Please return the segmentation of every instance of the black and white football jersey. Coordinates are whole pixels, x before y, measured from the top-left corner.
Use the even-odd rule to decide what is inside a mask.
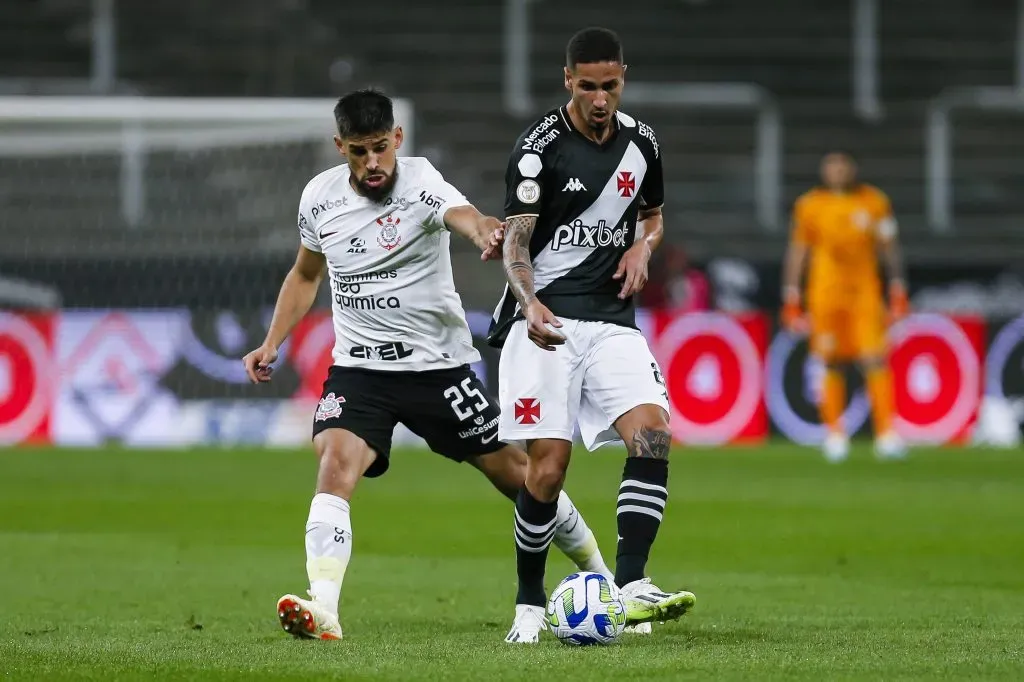
[[[382,370],[423,370],[452,368],[479,361],[453,279],[449,247],[450,235],[442,220],[447,209],[470,204],[425,158],[403,157],[398,160],[396,183],[390,196],[379,204],[360,195],[351,187],[349,165],[336,166],[311,179],[302,194],[297,218],[301,242],[307,249],[324,254],[328,267],[336,342],[333,352],[334,365]]]
[[[639,209],[661,207],[664,199],[662,164],[658,143],[652,128],[624,113],[616,114],[610,139],[600,145],[582,135],[572,124],[564,105],[532,124],[516,143],[506,171],[505,217],[537,216],[537,222],[530,244],[538,299],[558,317],[607,322],[635,328],[635,312],[633,299],[620,300],[621,281],[611,279],[622,256],[634,242]],[[489,338],[490,345],[501,346],[513,321],[522,317],[517,302],[507,285],[493,317]]]

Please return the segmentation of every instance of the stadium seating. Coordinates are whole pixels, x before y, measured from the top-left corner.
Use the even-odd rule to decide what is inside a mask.
[[[967,111],[956,114],[954,170],[957,235],[924,239],[923,124],[927,102],[947,86],[1013,84],[1014,22],[1007,3],[996,0],[904,0],[880,3],[880,80],[886,117],[877,124],[858,120],[851,105],[851,16],[849,3],[806,0],[766,3],[743,0],[643,0],[628,6],[609,0],[541,0],[531,4],[533,91],[538,112],[565,99],[559,71],[565,39],[580,26],[597,23],[617,28],[625,40],[631,79],[649,81],[754,82],[778,96],[785,123],[785,206],[814,181],[819,154],[833,147],[849,148],[861,157],[864,176],[888,190],[910,238],[907,249],[912,259],[944,259],[981,256],[976,244],[997,241],[1024,252],[1024,233],[1015,227],[1024,213],[1024,198],[1016,189],[1024,179],[1024,116],[993,116]],[[327,96],[357,85],[378,84],[417,103],[417,146],[486,211],[501,211],[505,159],[513,140],[529,121],[507,115],[502,105],[502,3],[461,0],[442,9],[412,0],[396,0],[386,5],[300,0],[255,3],[180,1],[118,4],[119,76],[149,94]],[[782,252],[782,234],[766,235],[753,218],[753,124],[749,114],[630,108],[655,126],[667,149],[669,229],[698,256],[713,253],[766,256]],[[48,0],[17,11],[5,4],[0,10],[0,24],[11,38],[33,31],[31,76],[80,77],[88,74],[88,11],[72,0]],[[155,227],[184,231],[217,246],[213,224],[237,217],[239,186],[267,187],[275,203],[288,204],[288,193],[275,188],[292,184],[284,174],[248,178],[240,167],[232,183],[216,183],[205,177],[170,178],[154,199],[171,204],[180,196],[191,197],[189,219]],[[70,210],[91,212],[91,230],[121,229],[108,187],[98,179],[95,192],[81,191]],[[0,74],[22,73],[23,53],[0,49]],[[275,220],[253,221],[253,230],[276,231]],[[0,200],[0,217],[17,207]],[[239,162],[228,155],[219,164]]]

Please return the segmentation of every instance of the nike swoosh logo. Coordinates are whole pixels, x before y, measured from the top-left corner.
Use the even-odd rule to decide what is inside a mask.
[[[489,437],[483,437],[481,438],[481,442],[486,444],[496,439],[498,434],[494,433]]]
[[[335,234],[339,231],[335,230],[337,231],[321,233],[320,235],[320,239],[324,239]]]

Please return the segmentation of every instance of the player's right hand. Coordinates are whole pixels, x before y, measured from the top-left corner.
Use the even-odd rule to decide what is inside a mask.
[[[481,254],[481,260],[485,261],[492,260],[500,260],[503,256],[502,252],[504,240],[505,223],[503,222],[499,228],[495,229],[489,237],[487,244]]]
[[[902,281],[894,280],[889,284],[889,323],[893,324],[905,318],[909,313],[909,300],[906,288]]]
[[[277,349],[270,345],[264,344],[264,345],[252,351],[246,355],[242,359],[247,375],[252,383],[257,384],[271,381],[271,376],[273,369],[270,365],[278,359],[278,353]]]
[[[808,330],[808,325],[800,305],[799,293],[787,293],[784,297],[784,301],[781,316],[781,321],[784,328],[791,333],[796,334],[805,334]]]
[[[556,350],[555,346],[565,344],[565,335],[552,328],[559,328],[563,325],[548,308],[535,299],[528,306],[524,314],[528,327],[528,336],[532,342],[543,350],[552,351]]]

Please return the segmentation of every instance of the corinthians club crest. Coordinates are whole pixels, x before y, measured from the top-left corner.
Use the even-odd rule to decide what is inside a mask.
[[[325,421],[340,416],[343,410],[342,405],[347,400],[342,396],[336,396],[334,392],[330,392],[321,399],[315,413],[314,421]]]
[[[398,232],[398,226],[401,219],[389,214],[386,218],[378,218],[376,222],[381,226],[381,231],[377,239],[379,245],[383,248],[389,251],[400,245],[401,238]]]

